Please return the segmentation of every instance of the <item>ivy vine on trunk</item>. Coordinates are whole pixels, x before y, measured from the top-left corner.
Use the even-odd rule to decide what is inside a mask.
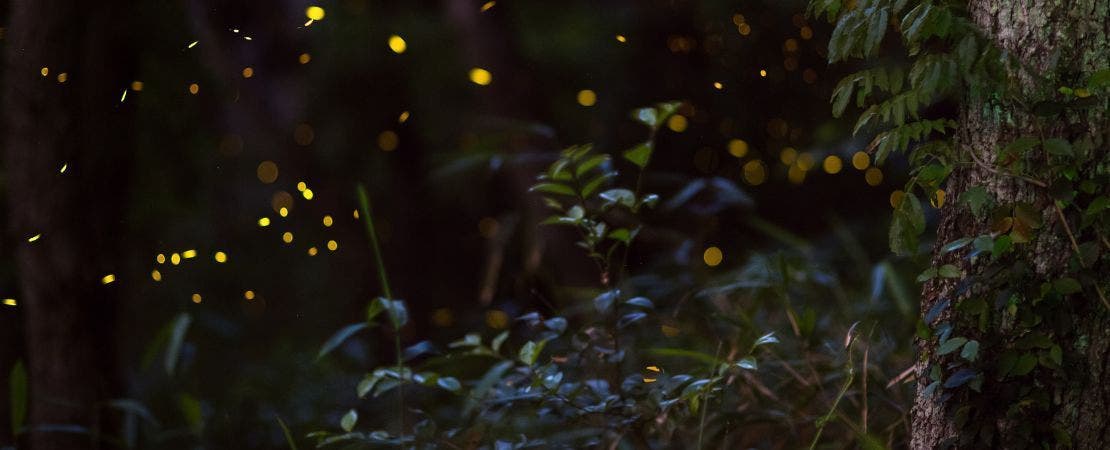
[[[903,255],[919,253],[918,238],[926,229],[922,197],[940,212],[930,266],[918,279],[923,282],[911,448],[918,449],[951,448],[1103,448],[1110,437],[1110,306],[1107,300],[1110,162],[1107,155],[1110,72],[1110,0],[1039,1],[973,0],[965,3],[902,0],[812,1],[809,14],[825,17],[836,24],[829,46],[830,63],[856,57],[882,61],[877,66],[846,76],[833,93],[833,113],[840,116],[853,100],[861,110],[855,132],[875,134],[869,149],[880,161],[893,152],[905,152],[914,170],[904,192],[895,196],[890,241],[892,250]],[[956,117],[928,116],[938,102],[953,104]],[[896,36],[905,54],[895,54]]]

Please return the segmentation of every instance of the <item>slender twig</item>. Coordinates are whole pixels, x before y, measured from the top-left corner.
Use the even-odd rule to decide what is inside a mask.
[[[1072,248],[1080,262],[1082,265],[1082,255],[1076,239],[1060,207],[1053,201],[1053,206],[1071,244]],[[1094,286],[1100,300],[1105,307],[1110,311],[1110,304],[1099,286],[1096,283]]]
[[[403,387],[405,382],[403,356],[401,349],[400,324],[395,309],[394,298],[389,284],[377,234],[373,221],[370,201],[364,186],[360,182],[357,186],[357,193],[367,233],[370,239],[377,267],[377,271],[388,308],[386,308],[389,314],[394,333],[394,343],[396,359],[396,366],[399,382],[397,387],[399,403],[400,430],[398,446],[403,448],[405,428],[405,404]]]
[[[1045,182],[1023,175],[998,169],[991,166],[982,161],[973,151],[966,152],[972,157],[977,166],[994,174],[1013,177],[1042,188],[1047,188],[1048,186]]]

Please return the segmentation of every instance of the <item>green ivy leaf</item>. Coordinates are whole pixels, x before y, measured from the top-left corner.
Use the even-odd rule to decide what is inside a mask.
[[[546,193],[573,196],[575,195],[575,191],[570,187],[563,184],[551,182],[537,184],[531,187],[528,191],[542,192]]]
[[[1056,279],[1053,283],[1053,288],[1062,295],[1068,295],[1081,292],[1082,288],[1079,282],[1075,278],[1067,277]]]
[[[980,186],[973,186],[962,193],[959,198],[959,202],[967,206],[976,218],[982,218],[988,207],[990,202],[990,198],[988,193],[984,187]]]
[[[523,345],[518,354],[518,360],[523,363],[531,367],[535,364],[547,341],[541,341],[537,343],[533,341],[529,341]]]
[[[960,356],[966,360],[973,362],[977,359],[978,354],[979,350],[979,342],[975,340],[969,340],[963,347]]]
[[[947,278],[957,278],[961,277],[961,273],[960,269],[953,265],[949,264],[945,264],[939,268],[937,272],[940,277]]]
[[[961,337],[954,337],[947,340],[940,345],[938,349],[938,355],[945,355],[953,352],[961,348],[964,344],[968,342],[967,338]]]

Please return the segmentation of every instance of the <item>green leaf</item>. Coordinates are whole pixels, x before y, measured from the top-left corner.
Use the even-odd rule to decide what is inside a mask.
[[[575,173],[576,177],[581,177],[590,170],[609,160],[609,156],[604,154],[600,154],[591,157],[577,167]]]
[[[758,365],[756,359],[750,356],[743,358],[734,364],[741,369],[752,370],[758,370]]]
[[[519,361],[529,366],[533,366],[536,362],[546,343],[546,341],[535,342],[533,341],[528,341],[520,350],[518,356]]]
[[[1037,359],[1035,355],[1031,353],[1025,353],[1018,358],[1009,374],[1012,376],[1022,376],[1028,374],[1037,365]]]
[[[509,330],[506,330],[496,336],[491,342],[491,347],[494,352],[499,352],[500,348],[509,336]]]
[[[180,313],[174,320],[164,360],[164,368],[167,374],[173,375],[179,358],[185,335],[191,323],[191,316],[187,313]]]
[[[650,299],[643,297],[635,297],[623,303],[625,304],[638,307],[650,310],[654,308],[654,304]]]
[[[936,277],[938,273],[938,269],[934,267],[930,267],[919,274],[915,281],[919,283],[925,282],[932,279]]]
[[[642,169],[648,165],[653,152],[653,146],[651,141],[646,141],[624,152],[623,157],[637,166]]]
[[[436,380],[437,386],[446,390],[453,392],[458,392],[461,388],[461,384],[456,378],[452,377],[441,377]]]
[[[1042,146],[1050,155],[1056,156],[1069,157],[1073,156],[1073,150],[1070,142],[1066,140],[1057,138],[1050,138],[1043,141]]]
[[[194,397],[186,393],[181,393],[178,399],[178,406],[186,422],[194,433],[199,434],[203,429],[203,414],[200,401]]]
[[[772,332],[764,335],[757,339],[753,344],[753,348],[758,347],[763,345],[779,343],[779,339]]]
[[[602,314],[607,314],[616,300],[619,298],[620,292],[618,289],[614,289],[602,293],[596,297],[593,302],[596,310]]]
[[[540,183],[533,186],[528,190],[531,192],[541,192],[555,194],[574,196],[575,192],[572,188],[563,184],[551,182],[544,183]]]
[[[275,415],[275,418],[279,425],[282,430],[284,438],[290,450],[298,450],[298,448],[287,425],[285,423],[279,416]]]
[[[990,198],[985,188],[981,186],[975,186],[968,189],[961,194],[959,198],[959,203],[966,205],[977,218],[981,218],[989,203]]]
[[[1023,154],[1037,146],[1039,140],[1029,137],[1019,137],[1005,146],[1003,150],[1003,154],[1012,154],[1019,155]]]
[[[345,326],[332,335],[322,346],[318,352],[316,359],[318,361],[336,348],[348,339],[349,337],[362,330],[368,328],[368,325],[365,321]]]
[[[969,340],[963,347],[963,349],[960,354],[961,357],[969,361],[973,362],[977,359],[979,348],[979,342],[975,340]]]
[[[590,181],[586,183],[582,189],[581,194],[582,197],[590,197],[603,183],[617,175],[617,172],[608,172],[599,175]]]
[[[1053,288],[1062,295],[1068,295],[1081,292],[1082,288],[1079,282],[1075,278],[1067,277],[1056,279],[1053,283]]]
[[[20,360],[15,363],[10,372],[9,379],[10,413],[12,436],[19,435],[26,419],[28,408],[28,392],[29,392],[27,371],[22,361]]]
[[[599,197],[608,204],[618,204],[630,208],[634,207],[635,201],[635,194],[629,189],[618,188],[616,189],[609,189],[599,194]]]
[[[968,340],[963,337],[954,337],[949,339],[942,343],[938,349],[938,355],[945,355],[953,352],[961,348]]]
[[[346,432],[351,432],[357,424],[358,418],[358,414],[356,410],[350,409],[342,418],[340,424],[341,428]]]
[[[974,238],[970,237],[964,237],[951,242],[945,245],[941,250],[941,254],[946,254],[964,247],[965,246],[973,241]]]
[[[940,277],[947,278],[957,278],[961,277],[961,273],[960,269],[955,266],[950,264],[947,264],[940,267],[937,272]]]

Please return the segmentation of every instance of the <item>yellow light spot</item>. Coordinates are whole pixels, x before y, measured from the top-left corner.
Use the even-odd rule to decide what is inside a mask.
[[[793,165],[788,169],[787,176],[789,182],[793,184],[799,184],[803,183],[807,172],[798,165]]]
[[[401,113],[398,118],[398,123],[404,123],[408,120],[410,116],[410,112],[406,110]]]
[[[42,235],[41,234],[37,234],[28,238],[28,242],[34,242],[40,239]]]
[[[322,222],[325,227],[331,227],[333,224],[333,220],[332,216],[328,215],[324,215],[326,216],[323,216]]]
[[[151,271],[151,277],[154,281],[159,282],[162,280],[162,275],[159,270],[155,269]]]
[[[677,133],[685,131],[688,125],[687,117],[677,114],[670,116],[667,122],[667,125],[669,129]]]
[[[765,69],[761,69],[759,72],[759,73],[761,77],[765,77],[767,76],[767,72]]]
[[[42,67],[40,70],[40,74],[44,77],[48,76],[49,74],[49,68],[47,67]]]
[[[780,160],[783,164],[788,166],[793,164],[797,159],[797,152],[794,148],[790,147],[784,147],[780,152]]]
[[[470,81],[476,84],[483,86],[489,85],[492,81],[492,74],[488,71],[484,69],[475,67],[471,69],[469,73],[469,77]]]
[[[311,55],[308,53],[303,53],[298,56],[298,62],[303,65],[309,63],[311,60]]]
[[[359,213],[357,209],[355,210],[353,210],[352,215],[355,220],[359,219]]]
[[[890,193],[889,202],[892,208],[896,208],[900,205],[904,198],[905,192],[901,190],[896,190]]]
[[[643,382],[646,383],[653,383],[657,381],[657,380],[658,379],[654,378],[643,377]]]
[[[170,259],[172,265],[176,265],[180,264],[181,260],[181,255],[177,253],[172,253]]]
[[[337,241],[333,240],[329,240],[327,243],[327,247],[329,251],[335,251],[339,248],[338,247]]]
[[[714,88],[718,90],[722,90],[724,86],[723,85],[721,82],[714,82],[713,85]]]
[[[852,157],[852,166],[858,170],[863,170],[867,169],[870,165],[870,157],[867,153],[861,151],[855,152]]]
[[[747,142],[741,139],[733,139],[729,141],[728,148],[729,153],[733,156],[739,158],[746,156],[749,150],[749,146]]]
[[[256,176],[262,183],[269,184],[274,182],[278,178],[279,170],[277,165],[273,162],[268,160],[260,163],[256,169]]]
[[[310,200],[313,199],[314,195],[313,191],[310,189],[306,188],[303,192],[302,190],[302,195],[306,200]]]
[[[393,151],[399,146],[399,136],[394,132],[390,130],[386,130],[379,134],[377,140],[379,148],[384,151]]]
[[[453,323],[453,314],[449,308],[438,308],[432,312],[431,322],[438,327],[450,327]]]
[[[292,243],[294,238],[293,233],[287,231],[283,233],[282,238],[283,242],[287,243]]]
[[[502,329],[507,327],[509,323],[509,317],[505,312],[498,310],[491,310],[486,312],[485,316],[486,324],[491,328],[498,329]]]
[[[255,295],[254,291],[250,290],[246,290],[244,293],[244,298],[249,301],[254,299]]]
[[[59,170],[59,173],[65,173],[68,167],[68,163],[64,163]]]
[[[283,191],[278,191],[273,194],[271,200],[271,207],[275,212],[279,212],[283,208],[287,209],[286,215],[287,214],[292,211],[294,200],[293,196],[287,192],[282,190]]]
[[[228,260],[226,252],[218,251],[214,254],[214,260],[218,263],[224,263]]]
[[[491,0],[483,4],[480,8],[480,12],[485,12],[495,6],[496,2]]]
[[[743,36],[748,36],[751,32],[751,28],[749,24],[745,23],[742,23],[736,26],[739,33]]]
[[[783,50],[786,52],[796,52],[798,49],[798,40],[791,38],[785,41],[783,45]]]
[[[102,284],[106,285],[111,283],[115,281],[116,278],[114,274],[108,274],[104,276],[103,276],[101,282],[102,280]]]
[[[314,141],[314,130],[312,126],[306,123],[299,123],[294,130],[294,142],[301,146],[308,146]]]
[[[166,262],[166,258],[164,254],[158,253],[160,254],[157,254],[155,259],[158,264],[163,264]]]
[[[400,54],[405,52],[407,48],[407,43],[403,38],[398,35],[391,35],[388,40],[388,45],[391,50],[396,54]]]
[[[581,90],[577,93],[577,102],[582,106],[588,107],[593,106],[596,102],[596,94],[594,91],[587,89]]]
[[[16,300],[11,298],[7,298],[2,300],[4,305],[15,307],[18,304]]]
[[[661,372],[661,369],[656,366],[652,365],[653,366],[648,366],[647,365],[646,370],[654,372]]]
[[[615,36],[615,38],[616,40],[621,43],[625,43],[627,42],[627,38],[623,35],[619,34]]]
[[[245,78],[250,78],[253,76],[254,72],[253,68],[249,67],[247,67],[242,70],[242,76]]]
[[[270,225],[270,219],[267,217],[262,217],[258,219],[258,225],[261,227],[266,227]]]
[[[309,6],[305,12],[307,18],[313,21],[318,21],[322,20],[325,16],[325,10],[318,6]]]
[[[944,190],[938,189],[934,194],[934,195],[930,200],[931,205],[935,208],[939,208],[943,207],[946,198],[946,194]]]
[[[746,22],[746,17],[742,14],[737,13],[732,16],[732,20],[735,25],[739,25]]]
[[[746,182],[752,185],[758,185],[763,183],[766,179],[766,169],[761,161],[757,160],[751,160],[744,164],[743,169],[743,175]]]
[[[200,294],[198,293],[193,293],[191,297],[192,302],[198,304],[202,302],[202,298]]]
[[[198,94],[199,90],[199,86],[197,83],[193,83],[189,85],[188,89],[189,93],[194,95]]]
[[[723,259],[723,252],[717,246],[712,246],[705,249],[703,253],[703,260],[705,264],[711,267],[715,267],[721,263]]]
[[[198,44],[199,41],[192,41],[191,43],[187,45],[187,49],[190,49],[194,47]]]
[[[798,158],[797,163],[798,168],[804,171],[808,171],[812,169],[815,165],[815,157],[810,153],[806,152],[801,154]]]
[[[829,155],[824,159],[823,164],[823,168],[826,173],[833,174],[839,173],[842,169],[843,164],[841,160],[838,156],[833,155]]]
[[[669,337],[675,337],[680,333],[680,329],[676,327],[671,325],[664,324],[660,326],[660,330],[664,336]]]
[[[800,37],[804,40],[808,40],[812,38],[813,36],[813,31],[810,27],[806,26],[805,26],[801,28],[800,33]]]
[[[865,175],[865,180],[869,186],[877,186],[882,183],[883,178],[883,174],[881,170],[876,167],[871,167],[866,170]]]
[[[289,211],[287,207],[283,206],[281,207],[280,207],[278,212],[281,217],[287,217],[289,213]]]
[[[68,74],[66,72],[62,72],[57,75],[57,81],[60,83],[64,83],[66,82],[68,78]]]
[[[299,192],[303,192],[307,188],[307,184],[303,181],[299,181],[296,186],[296,187]]]
[[[318,252],[318,249],[314,246],[307,248],[307,254],[310,256],[316,256]]]
[[[190,259],[196,257],[197,253],[197,251],[193,249],[191,249],[183,252],[182,253],[182,257],[186,259]]]

